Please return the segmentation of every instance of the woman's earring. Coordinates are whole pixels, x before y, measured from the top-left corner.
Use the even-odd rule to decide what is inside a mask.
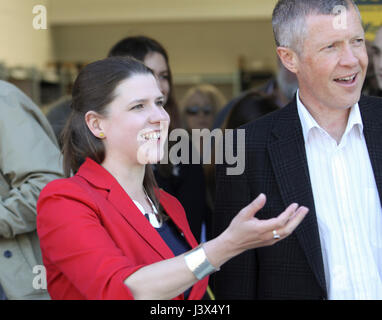
[[[99,135],[100,138],[104,138],[105,136],[103,132],[100,132]]]

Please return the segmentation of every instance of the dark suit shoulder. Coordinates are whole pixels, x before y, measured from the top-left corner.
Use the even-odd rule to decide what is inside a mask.
[[[278,118],[282,109],[280,109],[267,114],[267,115],[261,117],[246,124],[242,125],[239,129],[244,129],[249,131],[253,130],[257,130],[257,128],[259,128],[263,129],[269,127],[271,127],[274,120]]]
[[[380,105],[381,107],[382,101],[382,97],[376,96],[370,96],[362,95],[359,102],[361,104],[365,103],[367,104],[376,105]]]
[[[359,106],[363,121],[365,126],[371,128],[376,127],[380,127],[382,124],[382,98],[378,97],[368,96],[362,96],[359,102]]]
[[[375,112],[380,113],[378,114],[382,113],[382,99],[381,97],[369,96],[361,96],[359,103],[360,108],[363,109],[369,110],[371,109]]]
[[[278,110],[272,112],[239,128],[246,130],[246,140],[253,142],[257,141],[262,143],[267,142],[271,139],[273,133],[279,135],[289,134],[295,123],[298,119],[297,106],[295,100],[286,106]]]

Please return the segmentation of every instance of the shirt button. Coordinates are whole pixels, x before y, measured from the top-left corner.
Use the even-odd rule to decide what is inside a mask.
[[[4,254],[3,254],[5,258],[11,258],[12,256],[12,252],[9,250],[4,251]]]

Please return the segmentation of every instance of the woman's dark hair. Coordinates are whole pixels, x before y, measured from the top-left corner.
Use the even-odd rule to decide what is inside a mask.
[[[226,129],[234,129],[239,127],[244,124],[266,115],[266,114],[279,109],[278,105],[276,103],[275,98],[271,95],[267,95],[255,90],[250,90],[242,95],[234,104],[226,120],[224,127]]]
[[[165,108],[170,117],[169,133],[174,129],[182,127],[181,124],[181,119],[178,106],[173,95],[173,82],[171,70],[169,64],[168,54],[162,45],[157,41],[146,36],[132,36],[122,39],[113,46],[108,55],[109,57],[118,56],[130,56],[143,62],[148,54],[155,53],[155,52],[161,54],[164,58],[166,62],[168,71],[169,93]],[[159,174],[163,177],[167,178],[171,176],[173,170],[173,166],[170,162],[169,164],[158,164],[156,167]],[[168,141],[168,149],[177,142]]]
[[[124,80],[138,74],[146,74],[153,75],[152,71],[139,61],[135,59],[126,57],[111,57],[89,64],[82,69],[74,83],[72,91],[71,113],[64,129],[62,137],[63,145],[63,160],[64,172],[67,177],[76,172],[84,160],[88,157],[98,163],[102,163],[105,157],[105,149],[102,140],[94,136],[88,127],[85,120],[85,114],[89,111],[94,111],[101,115],[107,115],[107,106],[112,102],[115,97],[115,91],[118,85]],[[147,165],[145,169],[145,174],[143,184],[146,191],[160,213],[159,206],[157,187],[151,167]]]
[[[143,61],[147,55],[153,52],[157,52],[161,54],[165,59],[168,64],[168,55],[166,51],[160,43],[153,39],[145,36],[130,36],[132,37],[127,37],[121,40],[114,45],[109,52],[108,57],[119,56],[131,56],[138,60]]]

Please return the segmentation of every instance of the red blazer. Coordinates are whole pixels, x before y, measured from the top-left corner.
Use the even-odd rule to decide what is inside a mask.
[[[100,165],[88,158],[74,177],[56,180],[48,184],[41,193],[37,205],[37,227],[43,259],[47,274],[48,291],[52,299],[135,299],[123,280],[142,267],[175,256],[159,234],[142,214],[112,175]],[[183,207],[173,196],[160,189],[160,203],[193,249],[198,245],[190,230]],[[201,299],[205,293],[208,281],[207,277],[193,285],[189,299]],[[182,294],[175,299],[185,299]]]

